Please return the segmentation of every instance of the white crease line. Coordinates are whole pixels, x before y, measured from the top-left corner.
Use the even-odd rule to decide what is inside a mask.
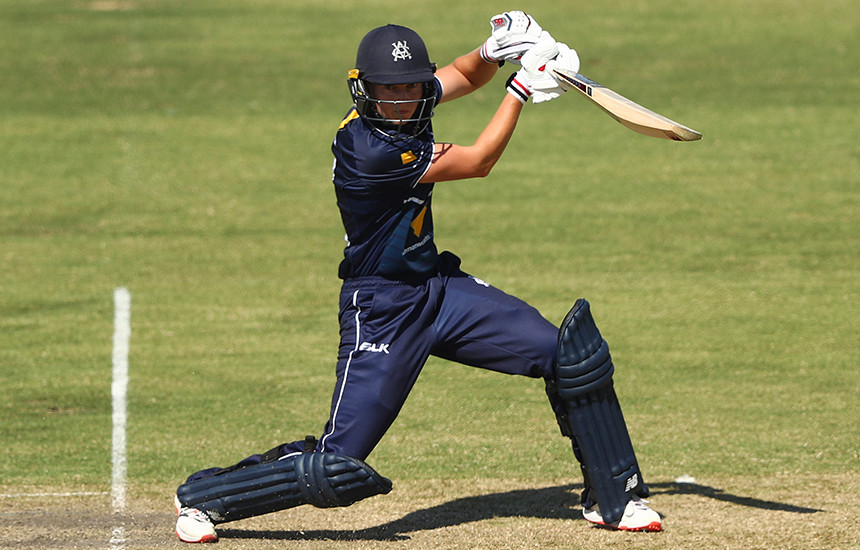
[[[126,484],[127,466],[126,443],[127,403],[129,341],[130,337],[130,318],[131,296],[126,288],[121,287],[114,290],[115,311],[112,362],[112,373],[113,377],[111,389],[113,411],[112,416],[113,431],[112,438],[112,477],[111,492],[112,508],[115,513],[124,512],[126,507]]]
[[[127,288],[119,287],[114,290],[114,299],[115,307],[112,364],[112,383],[111,387],[112,403],[112,422],[113,426],[112,441],[112,473],[111,494],[112,510],[118,517],[126,512],[127,470],[126,430],[127,418],[127,391],[129,379],[129,369],[128,360],[131,331],[130,319],[131,313],[131,295]],[[122,549],[126,542],[124,524],[113,527],[110,543],[111,548]]]
[[[109,494],[106,490],[101,492],[74,492],[52,493],[47,492],[45,493],[28,493],[6,494],[0,494],[0,498],[7,498],[11,499],[18,498],[31,498],[54,497],[58,498],[84,496],[101,496]]]

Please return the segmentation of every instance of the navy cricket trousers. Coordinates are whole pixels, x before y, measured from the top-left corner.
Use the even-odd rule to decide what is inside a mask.
[[[445,251],[440,256],[438,274],[415,284],[374,277],[351,279],[344,282],[340,299],[340,343],[336,373],[337,377],[329,419],[316,450],[338,453],[365,460],[396,418],[427,359],[432,355],[467,365],[515,375],[552,378],[556,354],[558,328],[547,320],[533,307],[461,271],[459,258]]]

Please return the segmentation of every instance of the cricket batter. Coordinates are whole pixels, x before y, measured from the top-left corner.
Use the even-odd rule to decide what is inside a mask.
[[[584,475],[583,516],[590,522],[622,530],[660,531],[662,519],[640,499],[648,495],[612,384],[613,364],[585,300],[578,300],[559,328],[549,322],[535,308],[462,271],[457,255],[436,251],[431,203],[435,183],[487,176],[506,148],[526,103],[552,100],[567,90],[550,75],[553,66],[577,72],[580,63],[574,50],[556,41],[526,13],[514,11],[491,18],[492,34],[482,46],[437,70],[421,38],[409,28],[390,24],[370,31],[359,44],[355,67],[347,76],[353,104],[335,134],[333,181],[347,241],[339,271],[342,284],[339,316],[341,337],[330,417],[321,437],[284,444],[227,468],[212,468],[192,474],[178,489],[174,500],[178,514],[176,533],[185,542],[216,542],[215,525],[306,504],[322,507],[344,506],[391,490],[392,484],[364,462],[396,418],[429,355],[484,369],[545,380],[549,400],[563,434],[569,438]],[[437,106],[468,94],[488,83],[505,61],[522,67],[509,78],[499,108],[472,146],[435,141],[431,121]]]

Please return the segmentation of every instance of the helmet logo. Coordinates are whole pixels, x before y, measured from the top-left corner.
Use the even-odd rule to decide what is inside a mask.
[[[393,43],[392,42],[393,49],[392,54],[394,61],[410,59],[412,58],[409,47],[405,41],[398,41]]]

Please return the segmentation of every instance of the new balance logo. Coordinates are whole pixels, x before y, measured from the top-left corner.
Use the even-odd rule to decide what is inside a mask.
[[[374,343],[364,342],[359,346],[359,351],[368,351],[374,353],[382,353],[389,354],[389,344],[385,343],[378,344]]]
[[[625,492],[628,492],[635,488],[638,484],[638,474],[634,474],[626,481],[625,488]]]

